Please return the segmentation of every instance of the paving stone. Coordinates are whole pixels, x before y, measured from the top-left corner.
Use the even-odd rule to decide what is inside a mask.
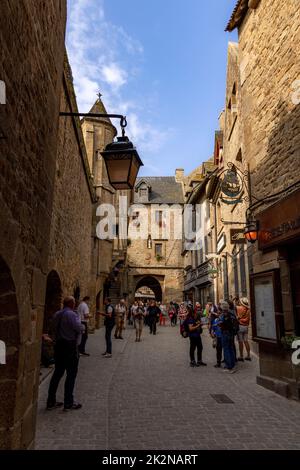
[[[142,342],[137,345],[133,328],[128,327],[124,333],[125,341],[121,343],[113,339],[113,359],[104,360],[101,353],[104,348],[104,331],[100,330],[88,338],[88,349],[92,356],[80,360],[79,371],[75,392],[77,400],[84,404],[81,410],[65,413],[60,410],[45,411],[47,389],[50,377],[43,382],[40,387],[36,441],[37,449],[132,449],[190,449],[300,449],[300,404],[277,395],[257,385],[258,363],[254,355],[251,363],[238,364],[238,373],[229,375],[213,367],[215,363],[215,352],[211,345],[211,341],[206,331],[203,336],[204,351],[202,356],[208,365],[204,368],[190,369],[188,355],[189,341],[182,338],[174,327],[159,328],[158,333],[155,337],[145,334]],[[225,394],[235,403],[231,404],[218,404],[210,395]],[[63,382],[59,387],[58,399],[63,397]]]

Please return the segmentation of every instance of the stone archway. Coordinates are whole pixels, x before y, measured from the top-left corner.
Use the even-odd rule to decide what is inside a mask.
[[[152,290],[155,296],[156,300],[156,301],[162,301],[162,289],[161,284],[157,278],[156,280],[156,277],[150,275],[142,277],[136,284],[135,288],[135,292],[139,289],[143,287],[147,287]]]
[[[45,302],[44,315],[43,332],[48,333],[51,328],[51,323],[54,313],[61,308],[62,296],[62,287],[60,278],[58,274],[54,269],[47,275],[46,293]]]
[[[15,441],[19,442],[17,437],[18,431],[15,427],[15,415],[18,387],[18,382],[20,371],[20,366],[19,362],[20,356],[20,345],[21,341],[19,323],[19,312],[17,300],[15,284],[10,269],[2,257],[0,257],[0,339],[5,345],[6,355],[5,359],[6,365],[0,365],[0,393],[2,406],[0,406],[0,449],[16,448]]]

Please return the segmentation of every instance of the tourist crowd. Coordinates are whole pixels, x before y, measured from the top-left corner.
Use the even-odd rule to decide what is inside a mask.
[[[248,331],[250,320],[250,312],[248,298],[236,299],[232,301],[222,300],[216,305],[209,301],[203,308],[198,301],[194,305],[190,300],[179,304],[173,301],[166,305],[153,299],[143,301],[139,299],[129,306],[125,299],[121,299],[115,306],[108,297],[104,301],[104,312],[96,312],[104,317],[106,349],[103,353],[104,358],[112,358],[112,333],[115,328],[114,339],[123,339],[123,331],[127,325],[132,325],[135,329],[135,342],[141,342],[142,333],[145,326],[149,327],[149,334],[157,335],[157,325],[176,327],[179,323],[179,331],[183,338],[189,338],[190,343],[189,352],[191,367],[208,366],[202,359],[203,350],[202,335],[205,328],[212,340],[212,346],[216,351],[216,368],[222,368],[230,373],[236,372],[238,362],[251,361],[250,348],[248,337]],[[74,401],[73,392],[78,369],[79,356],[89,356],[85,349],[87,343],[90,314],[89,307],[89,297],[84,297],[80,303],[76,302],[74,297],[67,297],[64,301],[63,309],[54,314],[52,335],[43,335],[42,362],[49,364],[54,363],[55,367],[49,386],[47,405],[47,409],[64,406],[64,410],[80,409],[82,405]],[[57,402],[56,395],[59,383],[66,371],[66,376],[64,396],[64,402]],[[54,344],[54,357],[50,360],[46,358],[45,346],[51,342]],[[236,338],[239,346],[239,356],[236,350]],[[244,347],[247,354],[244,358]]]

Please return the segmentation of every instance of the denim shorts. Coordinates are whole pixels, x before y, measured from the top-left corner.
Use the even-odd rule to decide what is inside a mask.
[[[237,334],[238,340],[240,342],[247,341],[248,339],[248,326],[240,325],[239,326],[239,330]]]

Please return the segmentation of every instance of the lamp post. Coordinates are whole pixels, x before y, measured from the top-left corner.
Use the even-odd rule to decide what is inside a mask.
[[[114,141],[108,144],[104,150],[100,153],[103,157],[105,162],[110,184],[115,189],[120,190],[133,189],[139,169],[143,164],[135,147],[125,134],[125,128],[128,124],[125,116],[116,114],[86,113],[60,112],[60,116],[85,117],[115,118],[120,119],[120,124],[122,131],[122,137],[117,137],[117,141]]]

